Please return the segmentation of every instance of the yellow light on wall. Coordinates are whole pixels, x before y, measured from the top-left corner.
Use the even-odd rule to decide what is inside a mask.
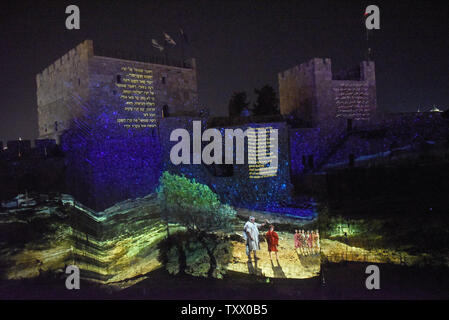
[[[147,128],[156,127],[156,119],[155,96],[153,84],[153,71],[150,69],[137,68],[128,66],[124,66],[120,69],[127,74],[121,79],[121,83],[116,83],[117,88],[120,90],[120,99],[125,103],[124,111],[141,113],[141,117],[125,118],[118,118],[116,123],[121,123],[124,128]]]
[[[276,176],[278,168],[271,166],[272,161],[270,161],[276,157],[270,152],[271,141],[272,143],[273,139],[269,134],[270,130],[274,128],[270,127],[266,127],[262,128],[255,128],[254,132],[248,134],[248,162],[256,162],[249,165],[249,178],[256,179],[271,177]],[[264,159],[268,158],[270,166],[267,167],[266,165],[261,163],[259,160],[263,155]],[[260,142],[265,140],[265,144]]]

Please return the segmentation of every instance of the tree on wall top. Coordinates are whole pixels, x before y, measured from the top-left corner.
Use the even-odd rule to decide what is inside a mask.
[[[182,176],[175,175],[165,171],[160,178],[160,184],[157,190],[158,199],[164,204],[165,218],[170,222],[176,222],[186,227],[189,231],[198,232],[208,232],[220,229],[228,229],[231,225],[231,220],[235,217],[236,213],[229,205],[225,205],[220,202],[218,196],[206,185],[199,183]]]
[[[259,89],[255,89],[255,91],[257,98],[253,108],[253,114],[257,116],[266,115],[273,115],[280,114],[278,101],[276,93],[274,89],[270,85],[266,85]]]
[[[251,103],[247,101],[247,96],[246,92],[234,92],[229,102],[228,108],[229,112],[229,116],[232,117],[240,116],[243,110],[247,108],[250,104]]]

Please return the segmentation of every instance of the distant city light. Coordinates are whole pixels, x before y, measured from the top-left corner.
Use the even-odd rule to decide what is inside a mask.
[[[435,105],[431,106],[433,107],[426,108],[422,111],[420,107],[418,107],[417,111],[418,113],[421,112],[443,112],[443,110],[442,110]]]

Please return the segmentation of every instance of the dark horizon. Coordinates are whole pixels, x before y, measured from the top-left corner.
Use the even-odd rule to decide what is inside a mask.
[[[376,67],[378,110],[393,112],[411,111],[436,105],[446,110],[449,106],[449,39],[449,6],[443,2],[413,1],[377,2],[359,1],[278,1],[136,1],[56,2],[46,1],[12,2],[2,3],[1,18],[2,49],[1,54],[2,72],[1,83],[2,111],[0,141],[37,138],[37,111],[35,75],[85,39],[92,39],[95,47],[126,51],[140,55],[158,55],[151,45],[151,38],[161,39],[162,32],[166,32],[179,42],[179,28],[183,28],[190,40],[190,45],[185,48],[186,56],[197,58],[200,104],[210,108],[212,115],[226,115],[228,101],[234,91],[246,91],[254,103],[253,90],[267,84],[278,90],[277,74],[314,57],[331,58],[334,70],[353,67],[365,59],[367,47],[363,13],[368,4],[377,4],[380,9],[380,30],[371,31],[370,42]],[[81,15],[81,30],[65,30],[65,7],[71,4],[79,5]],[[181,49],[178,45],[169,51],[170,58],[181,58]]]

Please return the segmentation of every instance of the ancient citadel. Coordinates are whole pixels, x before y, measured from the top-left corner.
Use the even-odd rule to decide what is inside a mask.
[[[224,200],[236,206],[270,210],[285,205],[289,200],[294,188],[311,187],[309,176],[317,177],[334,168],[363,167],[376,165],[415,152],[428,141],[444,141],[447,136],[447,127],[440,113],[383,114],[377,109],[375,67],[374,61],[363,61],[357,67],[340,72],[333,71],[330,59],[315,58],[278,74],[281,115],[214,118],[199,106],[196,63],[194,59],[178,63],[145,59],[138,61],[102,55],[95,49],[92,41],[86,40],[36,76],[39,138],[36,142],[36,153],[46,160],[58,145],[64,157],[62,180],[63,189],[89,208],[99,212],[122,200],[143,196],[154,192],[161,174],[164,170],[184,175],[206,184]],[[264,166],[244,164],[174,165],[169,160],[170,149],[176,142],[170,142],[170,133],[178,127],[191,131],[193,120],[201,121],[203,130],[215,127],[223,133],[226,128],[274,128],[278,130],[279,141],[278,166],[267,175]],[[8,145],[8,157],[22,157],[31,151],[30,141],[10,141]],[[257,144],[248,148],[247,158],[258,153]]]

